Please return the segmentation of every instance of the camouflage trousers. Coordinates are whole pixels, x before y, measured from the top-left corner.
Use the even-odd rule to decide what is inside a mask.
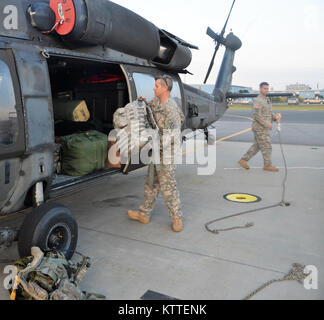
[[[262,131],[253,131],[254,133],[255,138],[255,142],[248,152],[243,156],[242,160],[248,161],[252,158],[260,151],[261,151],[264,159],[264,165],[267,166],[271,166],[272,164],[271,157],[272,159],[272,150],[271,139],[270,135],[269,130],[264,130]]]
[[[155,203],[160,191],[166,204],[170,214],[171,218],[178,217],[182,217],[180,197],[178,192],[175,174],[175,165],[162,165],[154,166],[154,176],[153,180],[150,174],[151,170],[150,166],[148,170],[148,175],[145,184],[145,190],[144,201],[142,205],[139,210],[145,217],[150,217],[151,213],[154,208]]]

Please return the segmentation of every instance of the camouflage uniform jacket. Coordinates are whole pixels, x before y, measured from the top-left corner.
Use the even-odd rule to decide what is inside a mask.
[[[252,131],[265,131],[269,130],[268,125],[275,121],[275,114],[273,114],[272,109],[272,105],[269,99],[263,97],[263,96],[259,95],[254,101],[253,108],[254,120],[252,129],[254,130]]]
[[[164,103],[160,104],[160,100],[158,98],[154,98],[151,104],[150,104],[154,113],[155,120],[157,125],[159,129],[160,137],[160,154],[161,160],[163,163],[163,159],[168,159],[172,161],[174,160],[174,150],[175,140],[180,140],[175,143],[181,143],[181,129],[185,119],[184,115],[182,111],[174,100],[170,98],[165,101]],[[171,151],[172,153],[171,158],[169,155],[165,155],[165,150],[163,150],[163,145],[169,148],[171,143]],[[175,136],[172,139],[172,134]]]

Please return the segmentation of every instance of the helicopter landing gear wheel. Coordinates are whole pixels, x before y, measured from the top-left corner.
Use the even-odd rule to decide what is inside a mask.
[[[214,145],[216,142],[216,137],[215,139],[214,135],[210,134],[208,130],[209,129],[204,129],[204,132],[206,140],[209,146],[210,145]]]
[[[53,250],[62,252],[66,256],[67,260],[71,259],[75,251],[78,237],[78,226],[69,209],[59,204],[49,203],[51,204],[44,204],[34,209],[25,219],[19,233],[18,245],[18,249],[20,257],[25,257],[30,256],[30,251],[32,247],[38,247],[43,251]]]

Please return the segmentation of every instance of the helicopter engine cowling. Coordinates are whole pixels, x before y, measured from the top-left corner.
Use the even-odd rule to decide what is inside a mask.
[[[182,70],[189,66],[191,62],[192,58],[192,54],[191,50],[187,47],[181,44],[176,40],[171,38],[160,29],[160,35],[161,43],[160,50],[158,56],[153,59],[152,58],[152,62],[159,67],[167,69],[176,70]]]
[[[49,0],[48,9],[45,8],[45,2],[34,3],[32,7],[32,21],[36,21],[43,17],[45,13],[51,11],[55,13],[56,19],[55,23],[48,32],[44,32],[44,28],[34,23],[32,25],[37,28],[43,33],[51,33],[55,31],[65,42],[73,42],[79,46],[102,45],[117,51],[148,60],[159,67],[171,70],[183,70],[190,64],[192,57],[191,50],[175,38],[173,38],[150,22],[132,11],[110,1],[104,0]]]
[[[76,18],[73,30],[68,34],[64,36],[65,40],[76,41],[80,43],[95,45],[105,45],[110,48],[142,58],[148,59],[157,55],[160,48],[159,30],[155,25],[133,12],[112,2],[105,0],[73,0]]]

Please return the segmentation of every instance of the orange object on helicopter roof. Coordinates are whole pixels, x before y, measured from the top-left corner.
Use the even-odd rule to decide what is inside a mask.
[[[60,35],[63,36],[69,34],[73,29],[75,25],[76,18],[75,9],[74,5],[73,0],[50,0],[50,5],[51,9],[55,12],[56,17],[56,21],[55,25],[53,29]]]

